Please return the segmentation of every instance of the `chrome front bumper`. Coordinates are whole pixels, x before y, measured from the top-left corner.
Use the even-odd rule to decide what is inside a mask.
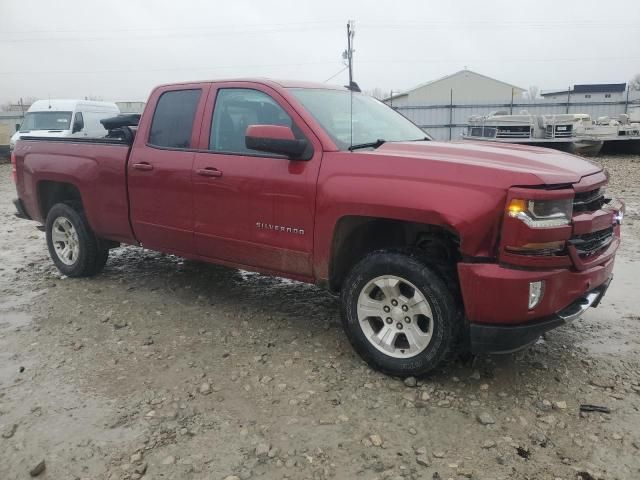
[[[470,348],[473,353],[498,354],[511,353],[525,348],[533,343],[543,334],[578,318],[590,307],[597,307],[606,292],[613,277],[611,276],[602,284],[579,298],[568,306],[552,316],[538,322],[518,325],[497,325],[473,324],[469,325]]]
[[[561,311],[557,313],[557,316],[566,322],[572,321],[582,316],[587,309],[591,307],[597,307],[609,286],[613,277],[611,276],[606,282],[583,296]]]

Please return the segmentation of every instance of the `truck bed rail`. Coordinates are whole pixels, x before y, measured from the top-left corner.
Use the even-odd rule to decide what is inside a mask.
[[[30,136],[22,136],[19,140],[38,141],[43,141],[67,143],[97,144],[108,144],[129,146],[133,143],[119,138],[88,138],[66,137],[52,137]]]

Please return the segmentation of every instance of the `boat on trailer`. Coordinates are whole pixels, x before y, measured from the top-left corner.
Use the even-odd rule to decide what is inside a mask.
[[[583,130],[587,123],[592,123],[588,115],[578,114],[534,115],[522,110],[519,114],[513,115],[503,111],[497,111],[485,116],[473,116],[469,118],[469,124],[463,136],[464,140],[485,141],[541,146],[584,155],[596,155],[602,147],[602,141],[585,134],[576,139],[576,131]]]
[[[495,111],[486,116],[473,116],[469,118],[469,124],[463,136],[464,140],[487,141],[542,146],[587,156],[597,155],[605,146],[609,150],[615,147],[617,151],[640,153],[640,123],[632,121],[628,115],[621,115],[616,121],[603,116],[595,123],[588,114],[567,114],[533,115],[526,111],[514,115],[503,111]]]
[[[640,154],[640,118],[635,118],[631,115],[625,114],[620,114],[617,119],[612,119],[607,116],[600,117],[595,121],[596,128],[599,132],[603,132],[601,135],[603,139],[604,143],[602,151],[606,153],[633,153]]]

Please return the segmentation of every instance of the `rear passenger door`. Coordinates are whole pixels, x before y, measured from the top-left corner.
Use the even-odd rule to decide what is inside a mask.
[[[150,100],[150,105],[157,105],[152,117],[140,125],[127,166],[131,222],[136,237],[146,248],[179,254],[194,254],[193,229],[193,193],[191,177],[194,158],[194,148],[198,143],[201,118],[210,84],[192,84],[166,87],[156,90]]]

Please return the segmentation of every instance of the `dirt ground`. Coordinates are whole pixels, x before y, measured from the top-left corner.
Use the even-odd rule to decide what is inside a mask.
[[[8,164],[0,167],[0,480],[25,479],[43,459],[42,479],[351,479],[640,479],[640,251],[640,157],[620,156],[599,159],[611,173],[610,192],[627,200],[624,241],[617,260],[614,282],[601,305],[570,325],[549,333],[530,349],[513,355],[459,359],[413,386],[370,370],[353,352],[341,330],[336,298],[312,286],[184,260],[134,247],[123,247],[113,251],[103,275],[90,279],[61,278],[48,256],[43,235],[32,222],[15,219],[10,201],[15,195]],[[609,407],[610,413],[579,413],[580,403]]]

